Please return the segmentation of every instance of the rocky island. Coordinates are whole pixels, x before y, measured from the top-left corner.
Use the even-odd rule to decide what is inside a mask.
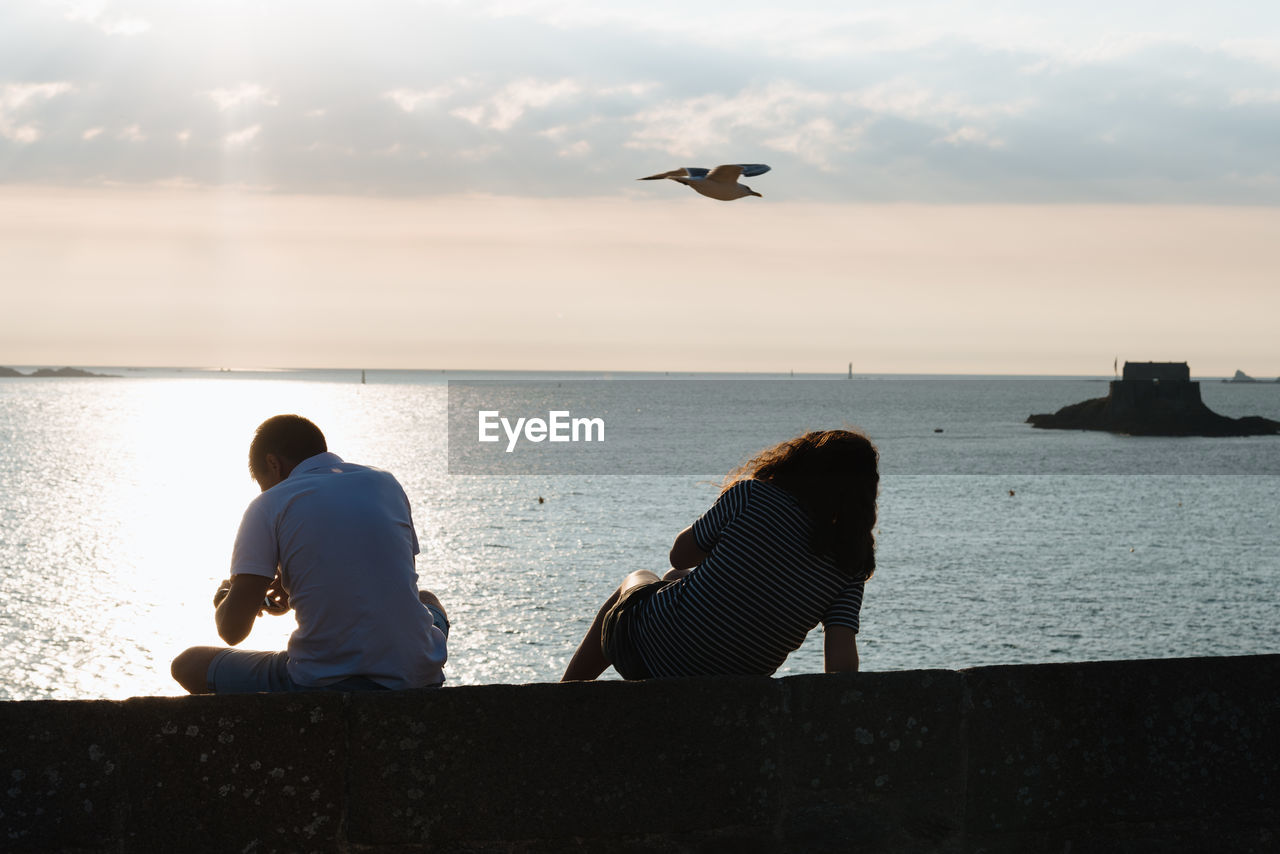
[[[1232,418],[1213,412],[1202,401],[1198,382],[1191,381],[1187,363],[1125,362],[1122,379],[1111,382],[1108,396],[1066,406],[1052,414],[1032,414],[1027,420],[1034,428],[1096,430],[1140,436],[1203,436],[1218,437],[1280,434],[1280,422],[1256,416]]]
[[[1240,370],[1236,370],[1235,374],[1231,378],[1221,380],[1225,383],[1256,383],[1265,382],[1249,375]],[[1277,377],[1273,382],[1280,383],[1280,377]]]

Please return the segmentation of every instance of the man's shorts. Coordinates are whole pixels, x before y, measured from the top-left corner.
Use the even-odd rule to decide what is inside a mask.
[[[659,580],[629,588],[605,615],[601,627],[601,648],[605,657],[622,677],[628,680],[653,678],[651,674],[634,643],[634,627],[636,617],[641,607],[658,591],[674,581]]]
[[[206,678],[209,691],[216,694],[257,693],[261,692],[368,691],[388,690],[386,687],[364,676],[355,676],[321,687],[301,685],[293,681],[288,672],[288,655],[286,651],[262,652],[227,648],[221,651],[211,660]],[[429,603],[424,603],[432,615],[433,623],[448,637],[450,624],[442,611]]]

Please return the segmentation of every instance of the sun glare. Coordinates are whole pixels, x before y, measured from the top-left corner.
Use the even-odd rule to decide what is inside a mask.
[[[242,511],[259,490],[247,473],[247,447],[257,424],[274,413],[297,411],[322,423],[337,421],[338,415],[309,384],[208,378],[129,383],[128,403],[112,411],[87,413],[98,457],[106,461],[94,515],[83,522],[94,529],[82,532],[99,543],[89,555],[95,583],[117,587],[122,606],[79,618],[96,625],[95,632],[118,639],[111,662],[87,662],[77,678],[115,683],[74,686],[76,695],[169,694],[181,692],[168,676],[168,660],[189,645],[221,645],[214,627],[211,599],[218,582],[227,577],[231,547]],[[295,624],[292,616],[262,619],[242,647],[252,649],[282,649]]]

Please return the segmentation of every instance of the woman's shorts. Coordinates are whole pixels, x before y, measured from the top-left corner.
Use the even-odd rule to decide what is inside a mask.
[[[605,657],[623,678],[631,680],[652,678],[652,674],[644,662],[634,642],[634,627],[640,608],[657,592],[674,581],[660,580],[629,588],[604,616],[601,628],[601,648]]]

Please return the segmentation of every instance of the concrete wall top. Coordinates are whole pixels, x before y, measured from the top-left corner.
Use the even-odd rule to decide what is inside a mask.
[[[484,852],[941,852],[1100,851],[1280,851],[1280,655],[832,675],[462,687],[381,694],[265,695],[0,703],[0,849],[16,852]]]

